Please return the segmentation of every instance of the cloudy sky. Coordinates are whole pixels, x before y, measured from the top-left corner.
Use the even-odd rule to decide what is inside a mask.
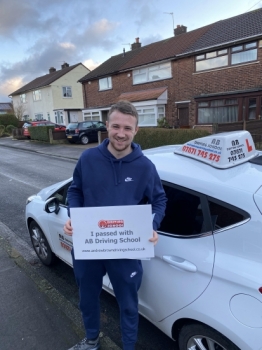
[[[0,0],[0,102],[10,101],[8,95],[35,78],[48,73],[50,66],[60,70],[62,65],[65,61],[71,65],[81,62],[91,70],[112,56],[123,52],[123,47],[127,51],[138,36],[142,46],[173,36],[173,21],[175,28],[178,24],[187,26],[187,32],[214,22],[241,14],[262,7],[262,0],[221,0],[217,1],[201,0],[78,0]]]

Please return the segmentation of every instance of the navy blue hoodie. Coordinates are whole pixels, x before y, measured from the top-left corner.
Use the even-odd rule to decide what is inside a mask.
[[[153,225],[154,231],[158,228],[164,216],[166,203],[166,197],[158,174],[154,165],[148,158],[144,156],[138,144],[132,143],[132,152],[123,158],[117,159],[106,149],[110,140],[106,139],[97,147],[88,149],[84,151],[78,161],[73,174],[73,181],[68,190],[68,196],[69,210],[73,207],[89,207],[112,206],[151,204],[154,215]]]

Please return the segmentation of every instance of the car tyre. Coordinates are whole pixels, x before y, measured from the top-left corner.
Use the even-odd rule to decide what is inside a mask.
[[[80,140],[83,145],[87,145],[89,143],[89,139],[87,135],[82,135],[84,136],[81,136]]]
[[[38,257],[44,265],[49,266],[53,264],[55,262],[56,258],[50,247],[50,246],[42,230],[38,224],[34,221],[32,221],[29,226],[29,229],[31,241],[34,249]]]
[[[209,350],[217,349],[215,350],[239,350],[239,348],[234,345],[230,340],[225,337],[220,333],[209,327],[205,325],[199,324],[189,324],[184,326],[183,326],[179,334],[178,342],[180,350],[188,350],[193,349],[198,350],[202,349]]]

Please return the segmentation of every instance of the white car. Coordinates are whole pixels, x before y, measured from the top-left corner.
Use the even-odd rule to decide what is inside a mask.
[[[168,199],[165,217],[158,231],[159,241],[155,248],[155,257],[150,260],[142,260],[144,272],[142,285],[139,292],[139,312],[171,338],[177,340],[180,350],[262,350],[262,153],[256,150],[251,136],[246,130],[212,135],[188,142],[184,145],[166,146],[144,151],[145,155],[154,163],[161,178]],[[72,266],[71,256],[72,240],[63,233],[63,226],[67,219],[67,190],[72,178],[44,189],[28,199],[26,207],[26,221],[34,248],[41,261],[48,266],[56,256]],[[105,275],[103,288],[113,294],[109,278]]]

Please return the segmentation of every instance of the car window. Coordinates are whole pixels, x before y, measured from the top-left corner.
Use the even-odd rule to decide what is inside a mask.
[[[74,129],[78,127],[78,123],[71,123],[69,124],[68,124],[67,128],[70,129]]]
[[[230,205],[224,202],[222,202],[213,198],[208,198],[208,202],[209,208],[213,223],[213,229],[214,231],[228,227],[239,223],[249,218],[250,216],[249,214],[242,210],[236,207]]]
[[[93,126],[92,122],[85,122],[82,124],[82,128],[93,128]]]
[[[94,122],[96,128],[105,128],[105,124],[101,122]]]
[[[66,206],[67,206],[67,192],[68,188],[71,184],[71,182],[67,184],[51,195],[49,198],[53,197],[57,198],[60,204]]]
[[[177,235],[186,236],[195,235],[200,234],[206,232],[211,228],[207,221],[207,215],[208,214],[204,215],[203,210],[203,195],[198,194],[194,192],[183,188],[179,186],[173,185],[163,184],[164,189],[167,197],[167,203],[165,215],[160,227],[159,230],[160,231]]]

